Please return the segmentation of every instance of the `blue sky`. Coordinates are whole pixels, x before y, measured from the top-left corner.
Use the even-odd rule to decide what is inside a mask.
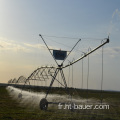
[[[53,64],[54,62],[49,54],[46,49],[42,41],[38,35],[40,34],[54,36],[65,36],[79,38],[101,38],[99,39],[105,38],[110,34],[110,43],[104,47],[104,70],[105,68],[104,75],[104,89],[120,90],[119,86],[120,84],[120,78],[119,74],[120,68],[120,24],[120,0],[11,0],[13,1],[7,0],[0,0],[0,67],[0,82],[6,83],[9,79],[16,77],[17,79],[21,75],[28,77],[31,72],[39,66],[49,64]],[[92,84],[93,81],[96,86],[95,89],[99,89],[100,80],[96,80],[92,81],[92,76],[96,79],[100,77],[99,70],[95,73],[96,69],[101,69],[101,64],[99,60],[101,59],[100,54],[93,54],[94,58],[91,57],[92,65],[94,66],[98,66],[98,68],[92,68],[90,87],[90,88],[94,88]],[[72,46],[78,40],[70,40],[54,39],[58,42],[63,43],[67,45]],[[67,48],[54,43],[53,41],[51,42],[48,37],[47,41],[50,46],[59,49],[63,47],[63,49],[67,49]],[[74,68],[74,72],[75,71],[79,71],[77,64]],[[76,72],[76,79],[80,78],[79,77]],[[85,74],[87,71],[87,67],[86,65]],[[95,44],[92,41],[91,45]],[[96,63],[95,65],[92,63]]]

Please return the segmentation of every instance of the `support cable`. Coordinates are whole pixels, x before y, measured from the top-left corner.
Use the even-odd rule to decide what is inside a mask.
[[[73,64],[72,65],[72,82],[71,80],[72,84],[72,89],[74,89],[73,86]],[[72,98],[74,93],[72,91],[71,97],[71,101],[72,103]],[[74,57],[72,61],[73,62],[74,61]]]
[[[101,103],[102,105],[103,97],[102,99],[103,87],[103,66],[104,68],[103,63],[103,51],[104,53],[103,49],[103,45],[102,48],[102,71],[101,84]],[[103,41],[102,39],[101,44]]]
[[[69,87],[70,75],[70,67],[69,65],[69,69],[68,80],[68,87]]]
[[[72,65],[72,89],[73,87],[73,63]],[[72,63],[75,59],[73,57]]]
[[[59,79],[59,71],[58,73],[58,81]],[[59,87],[59,81],[58,83],[58,89]]]
[[[61,87],[62,87],[63,82],[62,81],[62,77],[60,75]]]
[[[72,66],[72,89],[73,87],[73,64]]]
[[[39,90],[38,85],[39,87],[38,83],[38,79],[37,81],[37,95],[38,97]]]
[[[81,89],[83,89],[83,58],[82,61],[82,82]]]
[[[88,56],[88,68],[87,81],[87,103],[88,101],[88,86],[89,82],[88,84],[89,80],[89,54]],[[91,49],[90,47],[88,50],[88,53]]]
[[[32,92],[35,92],[35,80],[33,80],[33,86],[32,84],[33,88],[32,86]]]
[[[88,56],[88,67],[87,80],[87,103],[88,101],[88,86],[89,74],[89,54]]]

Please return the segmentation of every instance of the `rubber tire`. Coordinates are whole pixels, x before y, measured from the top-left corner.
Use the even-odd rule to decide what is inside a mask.
[[[41,98],[40,105],[40,109],[43,110],[47,110],[48,106],[48,102],[44,97],[42,100]]]

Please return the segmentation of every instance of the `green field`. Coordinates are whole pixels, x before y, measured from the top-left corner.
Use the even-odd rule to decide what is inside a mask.
[[[62,110],[51,107],[50,108],[49,106],[47,111],[42,111],[39,109],[33,109],[29,107],[20,105],[18,101],[12,98],[9,94],[5,87],[0,87],[0,120],[64,120],[62,119],[67,120],[120,120],[120,92],[103,92],[102,97],[104,102],[108,102],[106,103],[109,104],[109,109],[90,110],[83,110],[75,111],[71,112],[70,110]],[[89,90],[88,93],[87,97],[90,98],[93,98],[99,101],[100,101],[100,91],[95,91]],[[83,98],[85,98],[86,96],[86,91],[76,90],[77,94],[78,94]],[[56,89],[55,91],[58,93]],[[54,92],[54,91],[55,90],[51,91]],[[61,91],[62,91],[63,90],[58,90]],[[78,97],[76,96],[75,96],[76,98]],[[59,92],[61,93],[63,92]]]

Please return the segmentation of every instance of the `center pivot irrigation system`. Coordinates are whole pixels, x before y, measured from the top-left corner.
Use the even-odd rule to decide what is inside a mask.
[[[82,54],[82,56],[78,59],[75,60],[64,66],[63,64],[79,42],[82,40],[80,39],[79,39],[70,51],[66,51],[50,49],[44,39],[42,35],[40,33],[39,35],[43,41],[47,48],[54,60],[57,65],[57,67],[49,66],[43,66],[37,69],[26,79],[26,78],[22,76],[21,75],[17,81],[16,79],[10,80],[9,79],[8,84],[14,83],[18,84],[16,83],[21,83],[28,84],[28,86],[30,85],[30,81],[32,80],[45,81],[48,79],[52,79],[46,93],[45,97],[40,100],[40,109],[43,110],[47,110],[48,106],[48,104],[59,104],[58,102],[53,102],[47,101],[47,97],[49,93],[51,90],[53,84],[55,80],[60,84],[65,87],[66,91],[66,93],[70,96],[71,96],[70,92],[68,88],[67,84],[63,70],[63,69],[68,67],[74,64],[83,59],[90,54],[94,52],[106,44],[109,43],[109,37],[103,40],[102,41],[100,45],[95,48],[91,50],[91,49],[86,53]],[[60,81],[56,78],[59,73],[61,74],[62,81]],[[60,63],[59,65],[57,60],[61,60],[62,61],[61,64]],[[22,97],[22,93],[21,92],[18,96],[18,97]],[[65,104],[66,103],[62,103],[60,104]],[[71,105],[73,104],[71,101]],[[52,50],[53,52],[53,53],[51,52]]]
[[[106,40],[106,41],[94,49],[87,53],[84,53],[84,55],[78,59],[72,62],[70,62],[70,64],[63,66],[63,64],[67,58],[73,50],[77,44],[82,40],[80,39],[76,42],[78,43],[76,43],[68,54],[68,56],[66,52],[68,51],[64,51],[58,50],[60,51],[53,50],[53,55],[52,53],[45,41],[42,36],[42,35],[39,34],[39,35],[45,44],[50,53],[55,61],[57,65],[57,67],[55,69],[54,75],[50,75],[52,76],[52,80],[49,87],[47,92],[45,98],[41,99],[40,104],[41,111],[42,110],[46,110],[48,106],[48,104],[57,104],[59,103],[48,102],[46,98],[47,98],[48,93],[49,95],[49,91],[50,91],[53,84],[56,79],[57,74],[60,72],[64,85],[69,95],[70,95],[68,88],[67,90],[67,85],[63,71],[63,69],[72,65],[81,60],[98,49],[107,43],[109,43],[109,36]],[[61,64],[59,65],[57,61],[58,60],[63,60]]]

